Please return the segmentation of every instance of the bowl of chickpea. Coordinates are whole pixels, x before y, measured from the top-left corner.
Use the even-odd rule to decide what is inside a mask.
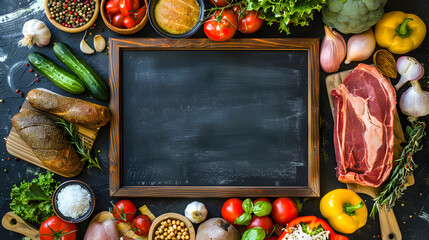
[[[150,228],[148,236],[148,240],[195,240],[195,230],[192,223],[184,216],[180,214],[174,213],[165,213],[156,218],[153,222]]]

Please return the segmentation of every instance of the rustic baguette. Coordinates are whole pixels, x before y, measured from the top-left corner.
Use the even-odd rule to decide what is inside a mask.
[[[14,128],[23,141],[30,147],[35,155],[40,159],[43,164],[53,171],[65,174],[65,175],[73,173],[75,176],[83,169],[84,163],[69,141],[67,136],[56,124],[52,119],[41,113],[29,110],[23,110],[12,117],[12,124]]]
[[[110,110],[106,107],[79,99],[62,96],[45,89],[32,89],[27,95],[27,99],[32,107],[59,116],[68,121],[91,128],[98,128],[107,124],[110,119]]]

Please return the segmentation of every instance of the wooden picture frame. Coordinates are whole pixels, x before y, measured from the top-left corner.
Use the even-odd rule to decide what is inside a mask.
[[[299,197],[320,197],[319,170],[319,39],[314,38],[250,39],[233,39],[226,42],[214,42],[208,39],[187,39],[179,40],[142,38],[140,39],[110,39],[109,44],[110,48],[109,53],[110,66],[109,71],[110,93],[111,91],[110,106],[112,116],[110,127],[110,138],[109,142],[110,162],[109,188],[110,196],[115,197],[183,197],[187,198],[204,197],[276,197],[280,196]],[[306,186],[122,186],[122,151],[121,110],[122,104],[121,100],[122,76],[122,54],[124,50],[244,50],[306,51],[308,55],[308,81],[307,85],[308,91],[308,181]]]

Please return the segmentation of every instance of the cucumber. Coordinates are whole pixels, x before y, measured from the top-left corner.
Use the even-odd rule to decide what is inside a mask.
[[[53,48],[54,52],[58,59],[62,62],[74,72],[82,81],[92,96],[99,100],[107,100],[109,97],[109,90],[105,82],[101,78],[88,64],[75,54],[71,48],[67,45],[61,42],[55,43]]]
[[[85,88],[84,84],[80,80],[78,77],[67,71],[63,69],[48,58],[44,55],[40,53],[36,52],[32,52],[27,57],[32,66],[40,73],[47,78],[53,82],[62,89],[68,92],[75,94],[79,94],[84,92]]]

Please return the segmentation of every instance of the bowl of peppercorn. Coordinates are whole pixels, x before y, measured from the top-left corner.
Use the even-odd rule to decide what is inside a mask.
[[[98,16],[100,5],[100,0],[45,0],[45,12],[48,19],[55,27],[65,32],[74,33],[81,32],[87,29],[93,25]]]
[[[139,31],[147,24],[148,20],[148,0],[135,0],[129,2],[133,3],[130,5],[124,4],[120,6],[119,1],[111,0],[101,0],[100,9],[100,13],[104,23],[108,28],[117,33],[126,35],[133,34]]]

